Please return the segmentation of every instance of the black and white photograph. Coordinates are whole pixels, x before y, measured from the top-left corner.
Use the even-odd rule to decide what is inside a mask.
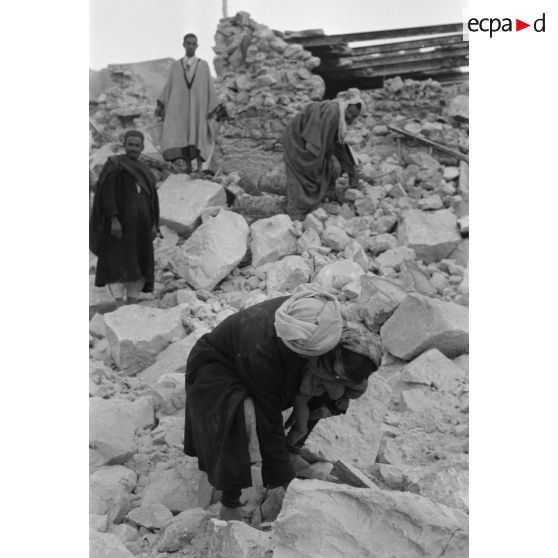
[[[555,439],[555,220],[554,165],[553,6],[548,2],[453,0],[90,0],[84,3],[59,1],[10,7],[5,21],[12,29],[6,46],[5,137],[14,148],[5,153],[8,194],[4,260],[6,328],[5,447],[8,555],[107,558],[451,558],[553,555]],[[88,125],[85,129],[85,94],[89,102]]]

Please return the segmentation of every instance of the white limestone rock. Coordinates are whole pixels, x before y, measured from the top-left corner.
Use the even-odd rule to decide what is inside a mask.
[[[160,377],[166,373],[180,373],[184,374],[186,369],[186,362],[190,352],[195,344],[203,334],[209,332],[209,328],[200,327],[184,338],[169,345],[161,352],[157,356],[155,362],[150,366],[138,374],[138,378],[148,385],[152,386]]]
[[[357,281],[364,273],[362,267],[353,261],[348,259],[343,259],[324,265],[314,277],[312,281],[321,285],[326,288],[331,288],[340,289],[345,285]]]
[[[342,556],[364,558],[432,558],[442,556],[449,558],[466,558],[468,554],[468,516],[461,511],[449,508],[416,494],[372,488],[357,488],[315,480],[302,481],[295,479],[290,485],[283,503],[283,508],[273,527],[273,558],[315,558],[319,556]]]
[[[118,522],[123,519],[130,506],[130,494],[135,487],[137,479],[136,473],[132,470],[120,465],[100,467],[90,475],[89,482],[89,512],[98,516],[106,515],[109,523]]]
[[[346,247],[350,240],[350,238],[346,232],[341,228],[337,226],[328,225],[322,234],[323,243],[328,246],[334,250],[341,251]]]
[[[252,527],[241,521],[224,521],[217,519],[211,519],[209,526],[209,542],[207,554],[207,558],[266,558],[271,555],[271,534],[259,530]]]
[[[372,237],[367,244],[367,250],[375,257],[388,250],[396,248],[398,245],[397,239],[394,235],[386,233],[382,233]]]
[[[307,228],[302,235],[302,236],[297,239],[297,245],[300,253],[307,251],[308,252],[318,249],[322,246],[321,240],[319,235],[314,228]]]
[[[208,218],[188,239],[182,246],[177,249],[171,259],[172,268],[179,276],[184,278],[193,288],[211,290],[233,270],[240,262],[246,253],[248,245],[249,228],[245,218],[238,214],[221,209],[215,217]]]
[[[103,315],[96,313],[90,321],[89,326],[89,331],[90,335],[100,339],[106,337],[106,326]]]
[[[468,122],[469,118],[469,99],[468,95],[458,95],[452,99],[448,108],[448,114],[453,118],[460,121]]]
[[[383,378],[374,373],[370,378],[367,391],[359,399],[351,400],[346,414],[327,418],[319,422],[312,432],[305,445],[310,451],[321,452],[329,461],[344,460],[364,469],[374,464],[380,445],[384,415],[387,409],[391,396],[391,389]]]
[[[127,516],[128,520],[140,526],[150,529],[164,529],[173,519],[173,515],[167,507],[161,504],[155,503],[153,504],[149,504],[135,508],[128,513]]]
[[[266,264],[258,269],[265,271],[266,277],[266,283],[268,292],[283,292],[287,293],[293,290],[297,286],[304,283],[308,283],[311,273],[311,269],[303,258],[297,255],[283,257],[280,261]]]
[[[185,373],[170,373],[168,374],[163,374],[151,388],[151,391],[156,411],[171,415],[185,408],[186,403],[185,380]]]
[[[254,267],[258,267],[266,263],[276,261],[285,256],[297,253],[297,246],[296,237],[292,232],[293,222],[287,215],[282,214],[256,221],[250,226],[251,234],[250,248],[252,253],[252,263]]]
[[[196,507],[182,512],[173,518],[163,533],[157,544],[157,550],[160,552],[176,552],[191,542],[196,535],[204,530],[204,526],[212,515],[207,511],[198,507]]]
[[[402,381],[415,384],[423,384],[429,386],[433,386],[439,389],[451,389],[458,378],[464,378],[464,372],[437,349],[433,348],[423,353],[403,367],[400,378]]]
[[[202,474],[199,470],[197,464],[197,459],[185,456],[177,462],[163,463],[158,465],[154,471],[150,473],[142,496],[141,505],[156,503],[161,503],[174,513],[197,507],[197,495],[199,480]]]
[[[394,356],[407,361],[411,360],[428,349],[436,348],[449,358],[454,358],[463,353],[468,353],[468,309],[462,306],[413,294],[408,296],[398,307],[381,329],[381,336],[384,347]]]
[[[425,211],[410,209],[403,212],[401,222],[398,228],[398,240],[401,245],[405,245],[414,250],[417,258],[422,260],[426,263],[431,263],[448,257],[461,241],[461,237],[457,225],[457,216],[450,210],[445,209],[434,211]]]
[[[134,558],[134,556],[116,536],[110,533],[101,533],[93,529],[90,529],[89,542],[89,558]]]
[[[123,369],[134,367],[145,368],[150,365],[155,357],[172,342],[186,336],[180,315],[185,307],[179,306],[165,310],[138,305],[129,305],[105,315],[105,321],[107,329],[107,337],[110,347],[112,357],[118,368]]]
[[[182,236],[189,236],[201,223],[201,215],[206,208],[216,206],[224,207],[226,203],[226,194],[224,189],[220,184],[206,180],[193,179],[185,174],[171,174],[159,187],[158,192],[160,207],[160,223],[173,229]]]
[[[399,267],[403,261],[410,260],[414,260],[416,256],[415,252],[413,249],[406,246],[397,246],[399,247],[389,249],[380,254],[375,260],[376,264],[382,267]]]

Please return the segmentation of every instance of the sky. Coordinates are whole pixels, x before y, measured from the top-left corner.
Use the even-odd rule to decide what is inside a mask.
[[[213,60],[214,35],[219,21],[223,13],[221,0],[90,0],[89,20],[90,34],[90,53],[89,68],[98,70],[110,64],[136,62],[168,57],[177,58],[183,56],[182,37],[188,32],[194,32],[198,37],[199,47],[196,55],[209,61]],[[322,29],[328,34],[356,32],[461,22],[465,0],[243,0],[228,0],[228,13],[231,17],[239,11],[248,12],[257,22],[278,30]]]

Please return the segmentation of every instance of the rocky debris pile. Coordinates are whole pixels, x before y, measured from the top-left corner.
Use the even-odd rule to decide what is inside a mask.
[[[468,178],[467,165],[396,139],[392,133],[376,127],[396,121],[399,127],[421,125],[421,134],[449,142],[453,134],[458,148],[465,150],[467,133],[464,98],[452,104],[447,91],[434,83],[387,80],[383,91],[361,92],[368,112],[348,138],[360,162],[361,180],[354,189],[341,177],[337,196],[298,222],[283,214],[279,195],[259,195],[241,158],[275,164],[280,153],[272,137],[248,136],[221,144],[234,172],[221,172],[212,180],[194,180],[184,175],[159,176],[163,237],[155,240],[156,279],[154,294],[142,295],[140,302],[114,311],[114,302],[107,289],[95,288],[90,275],[90,516],[92,558],[104,556],[162,558],[170,555],[194,557],[315,556],[319,555],[374,556],[467,556],[468,472]],[[381,368],[371,377],[369,389],[361,399],[352,402],[346,415],[321,421],[306,446],[326,459],[307,467],[287,491],[256,486],[242,492],[242,512],[246,523],[218,521],[219,504],[194,460],[182,454],[185,403],[184,375],[187,357],[198,338],[234,312],[290,291],[310,281],[336,291],[348,319],[360,319],[382,336],[384,351]],[[220,78],[242,77],[253,85],[250,89],[230,89],[236,103],[243,92],[259,104],[235,114],[236,124],[226,123],[230,132],[241,123],[251,130],[250,118],[269,123],[280,119],[271,112],[281,106],[259,103],[277,84],[257,83],[257,77],[303,68],[306,55],[298,49],[257,56],[281,37],[242,14],[221,21],[216,51],[221,65]],[[338,474],[338,459],[358,474],[367,488],[350,487]],[[148,125],[151,112],[132,119],[132,126]],[[116,132],[125,120],[114,114],[107,120]],[[150,92],[146,86],[137,96],[138,107]],[[237,197],[231,210],[224,186]],[[282,167],[275,167],[275,185],[281,184]],[[308,95],[309,83],[296,90],[296,95]],[[95,257],[90,257],[90,274],[95,272]]]

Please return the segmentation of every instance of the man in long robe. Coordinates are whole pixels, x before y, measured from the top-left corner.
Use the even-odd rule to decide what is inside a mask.
[[[138,131],[128,131],[124,140],[125,154],[109,157],[100,174],[96,188],[90,222],[90,249],[98,258],[96,269],[95,285],[100,287],[108,285],[118,307],[123,304],[125,299],[128,304],[135,303],[141,292],[149,292],[153,291],[154,275],[154,256],[153,241],[159,230],[159,205],[155,177],[148,167],[138,160],[144,145],[144,135]]]
[[[218,105],[217,94],[211,77],[208,63],[194,55],[198,45],[195,34],[186,34],[184,40],[185,56],[173,64],[166,84],[158,100],[157,114],[163,118],[163,127],[161,140],[163,156],[167,161],[172,161],[185,168],[185,172],[192,173],[192,160],[197,160],[197,173],[201,171],[202,163],[209,160],[213,151],[216,124],[210,117]]]
[[[287,126],[283,135],[283,143],[287,182],[287,211],[291,218],[302,220],[307,213],[318,207],[328,193],[334,189],[336,179],[345,171],[354,186],[358,179],[355,162],[349,149],[344,141],[348,125],[352,124],[360,112],[362,105],[361,99],[355,97],[347,103],[340,100],[315,102],[310,103],[300,112],[293,119]]]
[[[342,339],[343,321],[335,302],[325,296],[300,293],[295,296],[275,298],[242,310],[223,321],[211,332],[200,338],[189,355],[186,370],[186,408],[184,450],[187,455],[198,457],[199,468],[207,473],[210,484],[223,492],[221,514],[222,519],[240,519],[240,490],[253,484],[250,470],[252,453],[249,447],[249,419],[245,411],[245,400],[250,399],[253,403],[257,436],[261,458],[263,484],[269,487],[287,486],[295,475],[295,469],[305,437],[293,447],[288,447],[282,412],[292,406],[304,373],[312,359],[322,358],[324,362],[334,359],[335,351]],[[360,397],[366,388],[365,380],[378,366],[382,354],[357,354],[351,345],[343,358],[348,373],[357,374],[364,389],[351,392],[350,398]],[[337,410],[335,404],[323,395],[308,402],[310,411],[318,412],[325,406],[334,414],[345,413],[346,407]],[[309,433],[319,418],[308,422]]]

